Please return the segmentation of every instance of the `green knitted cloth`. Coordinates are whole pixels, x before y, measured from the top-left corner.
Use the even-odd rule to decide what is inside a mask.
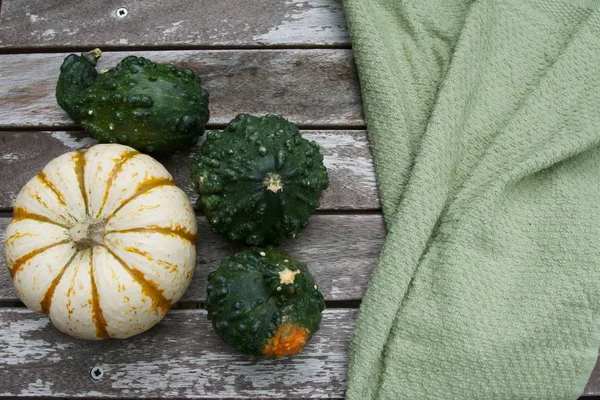
[[[388,234],[359,314],[349,356],[348,399],[566,399],[580,396],[593,368],[600,340],[600,1],[580,0],[343,0],[362,88],[369,137],[371,142]]]

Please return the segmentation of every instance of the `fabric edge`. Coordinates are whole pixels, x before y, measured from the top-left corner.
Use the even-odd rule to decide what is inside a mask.
[[[574,379],[574,386],[571,391],[573,398],[577,398],[581,396],[585,395],[585,389],[593,372],[599,356],[598,350],[600,347],[600,331],[596,328],[592,340],[586,352],[587,354],[582,355],[581,359],[582,359],[581,363],[586,367],[582,369],[584,372]],[[597,322],[595,326],[599,326]]]

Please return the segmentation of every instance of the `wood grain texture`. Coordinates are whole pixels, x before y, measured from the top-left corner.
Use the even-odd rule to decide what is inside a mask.
[[[118,398],[303,398],[342,398],[345,389],[348,342],[354,325],[356,310],[331,309],[324,312],[321,328],[306,346],[303,352],[294,357],[277,360],[255,361],[235,353],[216,336],[203,310],[173,310],[154,328],[131,339],[93,342],[74,339],[56,330],[46,317],[39,316],[25,309],[1,308],[0,316],[0,396],[18,396]],[[90,379],[90,369],[99,365],[105,373],[101,380]]]
[[[118,398],[281,398],[343,398],[347,373],[347,353],[357,311],[350,309],[325,309],[321,328],[298,356],[274,361],[254,361],[234,353],[213,332],[204,310],[173,310],[154,328],[131,339],[94,342],[73,339],[57,331],[46,318],[24,309],[2,308],[0,312],[0,386],[0,396],[18,396]],[[600,365],[596,365],[583,395],[591,396],[600,394]],[[105,375],[96,382],[90,378],[90,369],[93,365],[101,367]],[[57,380],[57,376],[70,378]]]
[[[307,264],[326,300],[360,300],[365,291],[372,271],[377,261],[386,234],[381,214],[349,215],[322,215],[316,214],[311,217],[308,228],[295,238],[284,241],[280,247],[290,252],[296,259]],[[218,267],[222,258],[233,254],[244,247],[229,243],[219,235],[210,232],[210,228],[204,217],[199,217],[196,268],[192,282],[181,300],[187,302],[203,301],[206,294],[207,274]],[[0,245],[0,301],[16,301],[17,297],[5,262],[4,247]],[[0,218],[0,241],[4,240],[5,231],[10,218]]]
[[[586,396],[600,396],[600,356],[597,361],[583,393]]]
[[[340,46],[349,44],[349,38],[341,5],[334,0],[253,0],[251,7],[246,0],[190,0],[141,2],[134,0],[112,0],[97,2],[72,2],[40,0],[3,0],[0,18],[0,48],[56,48],[72,46],[102,46],[119,47],[138,46],[159,47],[196,46],[200,47],[217,46],[253,47],[262,46]],[[126,17],[119,18],[117,11],[121,6],[127,9]]]
[[[194,70],[201,78],[204,86],[210,94],[210,124],[226,124],[237,114],[242,112],[259,115],[267,113],[280,114],[294,123],[304,126],[321,126],[325,125],[363,127],[364,123],[359,87],[351,50],[312,49],[308,50],[260,50],[185,51],[117,52],[105,52],[99,62],[98,69],[112,67],[128,54],[145,57],[159,63],[170,63],[177,66]],[[56,103],[55,90],[61,64],[68,53],[52,54],[32,54],[2,55],[0,62],[0,128],[71,127],[76,126]]]
[[[330,186],[323,192],[320,210],[376,210],[380,208],[378,197],[374,168],[365,131],[357,130],[330,130],[328,131],[303,131],[304,137],[319,142],[329,176]],[[0,194],[0,208],[11,208],[21,188],[50,161],[63,153],[88,147],[97,142],[84,132],[64,131],[9,131],[0,133],[0,176],[11,177],[3,182]],[[195,203],[197,197],[193,190],[189,181],[189,176],[192,159],[199,153],[201,142],[192,149],[159,160],[173,176],[177,185],[183,189]]]

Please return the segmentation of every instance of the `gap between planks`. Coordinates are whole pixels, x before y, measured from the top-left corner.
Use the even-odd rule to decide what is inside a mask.
[[[325,303],[327,309],[354,309],[359,308],[361,304],[361,300],[326,300]],[[172,310],[187,309],[204,309],[204,302],[192,302],[180,301],[173,304],[171,308]],[[19,301],[0,301],[0,308],[26,308],[26,306],[23,302]]]
[[[277,45],[259,44],[235,45],[174,45],[156,46],[146,45],[124,46],[104,45],[100,46],[102,51],[121,52],[150,51],[169,51],[206,50],[224,51],[251,50],[255,51],[268,50],[311,50],[315,49],[342,50],[352,49],[351,44],[282,44]],[[39,48],[31,47],[0,48],[0,55],[21,55],[39,53],[50,53],[48,54],[71,52],[83,52],[90,51],[93,46],[71,46],[67,47],[43,47]]]
[[[381,208],[374,208],[372,209],[367,209],[347,210],[343,209],[337,210],[321,210],[317,209],[312,215],[322,215],[326,216],[337,215],[347,216],[358,215],[377,215],[381,214]],[[13,208],[0,208],[0,218],[13,218]],[[199,218],[203,215],[196,210],[196,214]]]
[[[74,123],[72,125],[58,126],[45,126],[44,125],[26,126],[0,127],[0,135],[4,132],[37,132],[41,131],[56,132],[66,131],[71,132],[81,132],[83,127]],[[362,131],[366,129],[366,125],[362,124],[352,125],[318,124],[310,124],[296,123],[295,126],[302,130],[329,131]],[[208,123],[205,127],[206,130],[223,130],[226,128],[227,124],[212,123]]]

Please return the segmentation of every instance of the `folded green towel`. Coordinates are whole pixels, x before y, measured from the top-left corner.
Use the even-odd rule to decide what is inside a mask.
[[[600,1],[582,0],[344,0],[360,81],[388,235],[360,311],[351,348],[347,399],[553,399],[576,398],[581,394],[594,365],[600,343],[600,81]]]

